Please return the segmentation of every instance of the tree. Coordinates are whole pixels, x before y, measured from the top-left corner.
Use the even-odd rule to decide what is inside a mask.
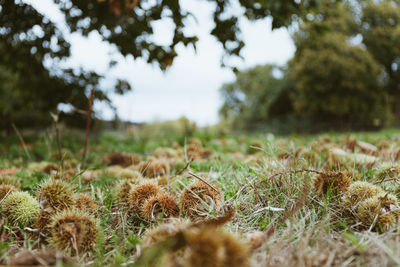
[[[107,100],[107,96],[97,87],[100,77],[97,73],[62,68],[56,63],[61,62],[70,55],[69,44],[64,38],[60,29],[28,4],[4,0],[0,0],[0,55],[0,76],[2,80],[0,87],[0,128],[10,128],[12,123],[25,127],[36,126],[51,123],[49,111],[55,111],[58,104],[63,102],[70,103],[83,110],[87,107],[87,98],[84,91],[91,87],[96,87],[96,98],[102,100]],[[130,88],[120,83],[121,86],[117,87],[122,93]]]
[[[347,7],[340,4],[335,12],[330,4],[330,10],[322,13],[326,13],[320,20],[306,22],[295,36],[297,48],[295,56],[290,62],[291,78],[295,91],[291,94],[296,114],[304,118],[311,118],[315,121],[326,122],[340,126],[366,127],[381,126],[388,119],[387,106],[385,102],[385,93],[379,79],[382,69],[368,51],[359,46],[350,44],[349,40],[356,31],[351,30],[356,23]],[[321,28],[326,30],[322,31],[314,31]],[[340,13],[342,16],[331,15]]]
[[[49,111],[54,111],[59,103],[70,103],[79,109],[85,109],[88,101],[87,92],[90,87],[95,87],[95,99],[109,101],[107,94],[110,90],[99,87],[99,80],[103,77],[96,73],[80,70],[64,69],[61,64],[70,56],[70,45],[63,35],[65,31],[45,17],[29,4],[16,0],[0,0],[0,65],[1,77],[8,80],[0,86],[0,127],[5,128],[13,121],[20,126],[29,126],[29,122],[36,125],[50,123]],[[180,0],[158,0],[154,1],[126,0],[53,0],[65,16],[65,20],[71,33],[80,33],[85,36],[94,31],[100,34],[104,41],[115,45],[123,56],[131,55],[135,58],[144,58],[150,63],[155,63],[163,70],[170,66],[177,55],[176,45],[195,46],[198,39],[195,34],[187,32],[186,27],[191,14],[181,8]],[[210,33],[221,43],[227,55],[239,55],[244,43],[240,38],[239,17],[244,16],[252,21],[269,16],[273,18],[273,28],[289,25],[294,18],[299,18],[309,9],[317,5],[319,0],[287,1],[238,0],[242,13],[232,12],[233,0],[208,0],[216,5],[213,14],[215,25]],[[152,39],[154,22],[168,20],[174,24],[173,37],[169,45],[158,45]],[[120,80],[115,87],[115,92],[122,94],[130,89],[130,85]],[[115,62],[110,61],[110,67]]]
[[[366,1],[362,8],[361,27],[361,31],[363,38],[363,42],[370,53],[374,56],[375,60],[381,64],[384,68],[387,79],[386,88],[392,100],[393,110],[399,119],[400,121],[400,3],[397,1],[390,1],[387,0],[379,2]]]
[[[273,118],[282,116],[291,112],[292,110],[291,102],[285,100],[289,100],[288,93],[288,84],[285,76],[277,78],[273,73],[278,72],[285,74],[285,70],[274,65],[266,65],[262,66],[257,66],[247,70],[236,72],[236,80],[232,83],[223,85],[220,90],[224,99],[224,103],[220,110],[220,114],[226,119],[233,120],[234,128],[252,128],[258,125],[265,124]]]

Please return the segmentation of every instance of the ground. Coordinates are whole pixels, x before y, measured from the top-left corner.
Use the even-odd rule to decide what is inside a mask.
[[[17,259],[36,264],[53,258],[70,263],[86,265],[183,266],[323,266],[395,266],[400,263],[400,250],[397,203],[400,192],[398,185],[400,150],[400,130],[391,130],[369,133],[332,133],[306,136],[294,135],[281,137],[270,134],[217,136],[203,131],[196,131],[190,138],[183,135],[156,135],[136,131],[120,133],[113,132],[91,133],[85,169],[80,169],[83,144],[82,133],[64,129],[61,135],[61,151],[58,150],[57,139],[53,131],[32,134],[28,132],[2,138],[0,153],[0,184],[15,183],[16,191],[28,192],[39,204],[38,214],[24,221],[12,218],[13,208],[4,207],[7,200],[13,193],[0,197],[0,264],[16,264]],[[45,211],[52,216],[57,213],[59,217],[72,210],[79,211],[72,216],[87,216],[84,226],[92,219],[97,225],[93,235],[95,239],[82,241],[92,229],[87,226],[81,228],[75,219],[72,231],[69,227],[47,230],[39,227],[38,218]],[[69,205],[65,199],[61,208],[44,196],[45,185],[55,181],[67,184],[68,189],[60,189],[63,194],[70,191],[75,202]],[[92,209],[76,204],[77,193],[82,193],[94,201]],[[137,189],[150,181],[156,187],[154,195]],[[152,234],[161,224],[171,226],[169,234]],[[70,236],[66,241],[55,240],[58,233]],[[379,193],[361,194],[357,186]],[[134,196],[148,194],[143,200]],[[16,178],[8,183],[4,177]],[[50,223],[46,227],[57,227]]]

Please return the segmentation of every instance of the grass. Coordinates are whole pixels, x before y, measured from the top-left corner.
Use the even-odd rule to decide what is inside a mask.
[[[308,169],[323,172],[329,170],[351,172],[353,181],[362,180],[378,183],[384,189],[400,197],[396,173],[384,172],[383,162],[399,167],[397,154],[400,143],[400,130],[389,129],[380,132],[340,134],[332,133],[320,135],[278,137],[270,135],[235,135],[215,138],[209,133],[196,132],[195,136],[201,140],[204,148],[209,148],[214,152],[210,158],[194,160],[189,166],[190,171],[203,177],[208,177],[208,181],[220,188],[224,196],[224,203],[235,206],[235,216],[223,227],[228,231],[239,235],[242,241],[253,246],[251,253],[251,266],[395,266],[400,264],[400,248],[398,224],[382,233],[361,227],[357,218],[343,215],[340,198],[330,190],[323,196],[316,195],[312,182],[316,175]],[[71,257],[76,264],[97,266],[114,265],[148,266],[149,262],[156,261],[165,250],[154,247],[151,255],[144,253],[141,247],[145,231],[161,222],[131,221],[125,208],[114,201],[113,183],[121,178],[109,172],[102,160],[108,152],[115,151],[139,154],[145,160],[157,147],[171,147],[176,143],[180,144],[182,153],[190,138],[175,136],[144,138],[140,133],[128,134],[107,132],[91,138],[86,163],[88,170],[97,171],[97,176],[87,181],[84,178],[84,170],[76,169],[69,181],[76,192],[85,192],[95,199],[99,206],[100,229],[96,246],[92,251]],[[46,172],[32,169],[32,162],[52,162],[59,165],[56,138],[49,130],[40,134],[22,134],[27,147],[22,147],[17,135],[3,139],[0,150],[0,170],[19,168],[15,175],[21,181],[23,190],[35,195],[40,183],[51,176]],[[39,244],[37,240],[29,235],[26,229],[13,225],[4,218],[0,220],[0,264],[6,264],[17,253],[23,250],[38,251],[41,246],[50,247],[45,243]],[[378,160],[373,164],[358,163],[356,159],[342,162],[332,158],[330,147],[338,147],[344,150],[352,139],[371,143],[379,149],[374,154]],[[187,162],[184,153],[180,158],[183,163],[169,169],[169,184],[163,188],[178,199],[181,192],[195,179],[185,169],[180,175],[176,175]],[[64,130],[61,141],[66,162],[81,161],[82,133]],[[218,216],[218,211],[210,208],[207,216],[212,217]],[[251,147],[254,141],[260,141],[263,148]],[[356,146],[353,153],[366,153]],[[189,219],[182,214],[182,219]]]

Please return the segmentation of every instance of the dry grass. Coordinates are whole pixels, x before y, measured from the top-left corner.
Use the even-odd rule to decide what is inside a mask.
[[[175,266],[194,266],[199,263],[208,265],[233,266],[239,262],[255,266],[393,266],[400,264],[399,222],[396,215],[387,228],[374,227],[384,220],[386,212],[397,213],[398,205],[397,198],[400,194],[399,177],[400,140],[398,132],[387,132],[382,134],[327,135],[284,138],[258,137],[237,137],[226,139],[195,139],[176,145],[175,140],[165,143],[154,142],[144,152],[130,146],[129,137],[117,141],[125,144],[119,148],[109,137],[92,142],[86,165],[92,170],[84,172],[72,167],[75,174],[67,178],[60,173],[57,177],[70,185],[76,209],[96,214],[91,217],[99,226],[97,239],[83,249],[73,252],[61,251],[62,246],[52,246],[54,242],[47,243],[41,230],[33,225],[21,228],[6,218],[0,219],[0,264],[12,263],[20,253],[39,265],[42,251],[49,251],[51,262],[68,258],[79,265],[127,265],[142,266],[173,262]],[[30,159],[19,161],[16,156],[0,161],[0,170],[17,169],[13,179],[0,179],[19,183],[22,190],[35,196],[40,184],[51,176],[35,168]],[[355,181],[366,181],[380,186],[384,196],[356,196],[357,201],[345,203]],[[80,157],[79,150],[70,152],[71,158],[64,161],[69,166]],[[41,202],[41,209],[59,209],[48,200]],[[231,246],[215,240],[214,235],[221,235]],[[45,158],[47,164],[60,164]],[[66,222],[69,232],[76,231]],[[364,207],[362,217],[356,211]],[[158,225],[165,225],[158,233],[156,229]],[[144,177],[130,177],[141,172]],[[88,172],[97,174],[87,179]],[[120,151],[108,155],[107,151]],[[188,243],[193,250],[185,248]],[[373,212],[367,214],[370,206]],[[230,252],[233,258],[226,257]],[[213,246],[212,253],[207,251]],[[373,197],[379,200],[376,204]],[[204,231],[200,229],[216,229]]]

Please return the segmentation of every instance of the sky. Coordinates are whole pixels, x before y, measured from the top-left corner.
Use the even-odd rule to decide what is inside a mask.
[[[111,98],[120,119],[136,122],[151,122],[157,120],[166,120],[175,119],[184,116],[202,126],[218,123],[218,110],[223,102],[218,89],[225,83],[234,81],[235,76],[231,70],[220,66],[220,60],[223,53],[222,47],[209,33],[213,26],[212,17],[213,4],[207,1],[191,0],[182,0],[181,5],[195,15],[197,22],[193,20],[187,29],[188,32],[196,34],[199,38],[196,51],[190,47],[179,46],[177,50],[178,55],[173,64],[166,72],[162,72],[156,65],[147,64],[144,60],[128,57],[122,57],[114,46],[102,41],[99,35],[93,31],[87,38],[76,34],[66,34],[66,39],[71,43],[72,57],[64,64],[77,68],[82,67],[88,70],[94,70],[106,76],[105,85],[115,78],[125,79],[131,84],[133,91],[121,96],[112,94]],[[286,29],[271,30],[271,19],[254,22],[250,22],[243,18],[239,23],[246,46],[242,51],[243,60],[235,60],[240,69],[247,68],[266,63],[283,64],[293,56],[295,49],[289,33]],[[40,12],[50,17],[52,21],[65,28],[65,23],[62,15],[58,10],[52,0],[24,0],[32,5]],[[169,44],[172,36],[170,21],[161,21],[154,24],[154,41],[161,44]],[[113,119],[113,113],[105,104],[95,103],[95,110],[103,119]],[[118,62],[112,70],[107,69],[110,56]]]

